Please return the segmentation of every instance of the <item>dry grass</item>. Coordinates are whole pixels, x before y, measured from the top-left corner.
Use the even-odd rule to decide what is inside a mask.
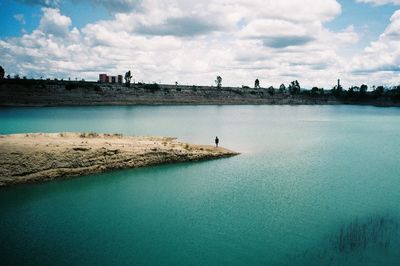
[[[83,138],[95,138],[99,136],[99,134],[94,132],[90,132],[86,133],[80,133],[80,137]]]

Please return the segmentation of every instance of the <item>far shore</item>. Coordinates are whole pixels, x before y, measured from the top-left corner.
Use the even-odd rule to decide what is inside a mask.
[[[361,105],[369,105],[383,107],[400,107],[400,88],[382,92],[377,90],[365,92],[355,91],[335,91],[316,88],[294,92],[287,89],[283,90],[276,88],[225,87],[186,85],[148,84],[137,83],[128,85],[120,84],[79,81],[4,79],[0,81],[0,107],[15,107],[70,106],[114,106],[137,105],[338,105],[342,104]]]
[[[228,157],[238,155],[236,152],[221,147],[217,148],[209,145],[197,145],[179,142],[175,138],[167,137],[144,137],[124,136],[120,134],[99,134],[93,133],[39,133],[0,135],[0,187],[29,183],[33,183],[103,172],[116,169],[134,168],[162,164],[206,160]]]

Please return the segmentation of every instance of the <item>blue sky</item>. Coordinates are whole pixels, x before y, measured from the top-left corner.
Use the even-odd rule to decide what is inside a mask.
[[[399,0],[358,0],[365,3],[349,0],[320,0],[310,1],[272,0],[268,2],[256,0],[242,1],[213,0],[195,1],[173,0],[161,2],[145,0],[1,0],[0,5],[0,51],[3,55],[0,62],[11,73],[21,73],[35,77],[46,75],[58,77],[75,76],[96,80],[98,72],[122,72],[128,68],[133,68],[138,80],[207,84],[218,73],[225,75],[228,85],[240,85],[258,77],[271,86],[297,78],[302,79],[305,86],[327,86],[338,77],[351,84],[367,79],[369,83],[393,84],[398,82],[400,57],[394,47],[398,45],[396,12],[400,4]],[[108,59],[101,61],[92,57],[97,53]],[[51,72],[43,73],[49,65],[53,66]]]
[[[360,44],[364,46],[368,45],[373,40],[377,39],[387,26],[390,18],[396,10],[397,6],[391,5],[371,6],[370,4],[362,3],[358,3],[352,0],[348,0],[344,1],[338,1],[342,6],[342,13],[337,17],[326,25],[333,30],[338,31],[350,25],[354,25],[356,31],[363,35],[363,38]]]
[[[0,31],[0,38],[13,37],[21,35],[23,30],[30,32],[38,27],[41,15],[41,5],[29,4],[13,0],[2,0],[0,3],[0,24],[5,25]],[[113,16],[101,5],[94,5],[87,2],[79,2],[65,1],[59,6],[63,13],[72,19],[72,26],[80,28],[84,27],[86,24],[95,22],[99,20],[109,19]],[[15,19],[15,15],[23,13],[26,24],[21,23]]]

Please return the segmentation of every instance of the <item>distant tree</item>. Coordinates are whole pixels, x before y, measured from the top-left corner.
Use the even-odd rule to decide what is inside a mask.
[[[129,87],[131,82],[132,77],[130,69],[129,71],[125,73],[125,77],[124,77],[126,85],[127,86]]]
[[[389,96],[391,99],[397,102],[399,102],[400,100],[400,85],[397,86],[394,86],[390,88],[386,88],[385,90],[385,92],[386,90],[385,95]]]
[[[274,86],[270,86],[267,91],[268,91],[268,92],[272,97],[274,95],[275,91],[276,90],[272,87]]]
[[[216,84],[218,89],[220,89],[222,85],[222,77],[221,76],[217,76],[216,80],[215,81]]]
[[[350,97],[354,96],[355,91],[355,87],[353,86],[351,87],[347,90],[347,95]]]
[[[279,88],[279,92],[281,93],[285,93],[286,92],[286,88],[285,84],[281,84]]]
[[[178,86],[178,82],[176,80],[175,85],[176,86]]]
[[[296,80],[294,81],[292,81],[289,86],[289,91],[292,95],[297,94],[301,93],[300,92],[300,85],[298,81]]]
[[[338,96],[343,94],[343,87],[339,84],[337,85],[335,85],[332,89],[331,91],[333,95]]]
[[[384,94],[385,90],[386,89],[382,86],[377,86],[374,91],[374,94],[378,96],[380,96]]]
[[[0,68],[0,79],[3,79],[5,75],[5,71],[3,67],[1,65]]]
[[[154,83],[152,84],[146,84],[145,83],[144,88],[148,89],[152,92],[154,92],[159,90],[162,88],[158,85],[160,84]]]
[[[260,89],[260,83],[259,79],[256,79],[255,82],[254,88],[258,89],[259,87]]]
[[[19,74],[15,74],[14,77],[14,79],[20,79],[20,78]]]
[[[361,95],[365,95],[368,89],[368,86],[364,84],[360,86],[360,93]]]
[[[319,88],[317,87],[313,87],[311,90],[311,94],[313,95],[317,95],[319,92]]]
[[[7,79],[11,79],[11,77],[8,73],[7,78]]]

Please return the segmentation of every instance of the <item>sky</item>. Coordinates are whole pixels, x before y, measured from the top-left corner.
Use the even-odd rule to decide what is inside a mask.
[[[197,85],[213,85],[217,75],[221,75],[223,86],[252,86],[258,77],[262,87],[277,86],[296,80],[305,88],[317,87],[332,88],[339,78],[345,88],[360,84],[393,86],[400,84],[400,0],[178,0],[0,0],[0,63],[8,74],[35,78],[82,79],[97,81],[99,73],[114,75],[123,74],[130,69],[136,81],[178,84]]]

